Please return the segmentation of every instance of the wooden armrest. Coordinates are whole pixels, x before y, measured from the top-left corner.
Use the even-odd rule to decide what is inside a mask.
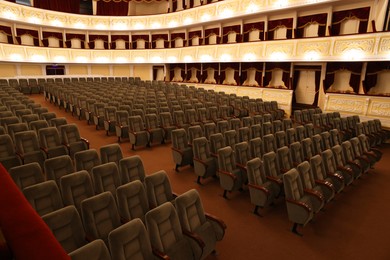
[[[170,257],[162,252],[155,248],[152,248],[153,254],[159,258],[161,259],[168,260],[170,259]]]
[[[226,175],[230,177],[234,180],[238,179],[237,178],[237,176],[229,172],[224,171],[222,170],[218,170],[219,173]]]
[[[247,186],[261,191],[267,194],[267,195],[269,194],[269,190],[267,188],[257,185],[249,183],[248,184]]]
[[[81,137],[80,139],[87,144],[88,150],[89,148],[89,141],[85,138]]]
[[[312,211],[311,207],[307,204],[300,201],[298,201],[286,198],[286,202],[288,202],[294,204],[303,208],[308,211]]]
[[[356,156],[356,158],[361,159],[367,162],[368,164],[370,162],[369,159],[363,156]]]
[[[192,232],[185,229],[183,229],[183,233],[186,237],[187,236],[195,241],[199,246],[200,247],[203,249],[205,246],[205,244],[201,237],[197,234]]]
[[[211,214],[207,213],[205,213],[205,217],[210,220],[215,222],[218,223],[218,224],[224,231],[227,227],[227,226],[223,220]]]
[[[216,158],[218,158],[218,154],[214,153],[210,153],[210,155]]]
[[[285,173],[289,170],[287,169],[282,168],[281,167],[280,172],[284,174]]]
[[[91,242],[95,240],[96,239],[91,236],[87,234],[85,235],[85,239],[87,242]]]
[[[45,151],[46,156],[48,153],[48,149],[44,147],[40,147],[40,151],[41,149],[44,153]]]
[[[24,161],[24,157],[23,154],[19,153],[20,152],[15,152],[15,153],[22,161],[23,162]]]
[[[246,170],[245,171],[247,170],[246,165],[241,164],[237,163],[236,162],[236,166],[242,170]]]
[[[198,162],[202,164],[203,166],[207,167],[208,165],[202,160],[198,158],[194,157],[193,160]]]
[[[120,219],[121,223],[124,224],[130,221],[129,219],[121,216]]]
[[[304,189],[304,192],[313,196],[320,200],[320,201],[324,201],[324,197],[322,193],[316,190],[308,189]]]
[[[357,167],[361,168],[361,167],[360,163],[350,160],[346,162],[349,164],[352,164],[357,166]]]
[[[276,178],[272,176],[266,176],[267,179],[274,182],[279,185],[282,185],[283,184],[282,180]]]
[[[173,192],[172,193],[173,197],[175,198],[179,196],[177,193]]]
[[[338,171],[339,170],[348,172],[349,174],[353,174],[353,172],[351,168],[348,168],[344,166],[339,165],[341,166],[337,166]]]
[[[320,185],[326,186],[330,189],[334,190],[334,188],[333,184],[325,180],[315,180],[315,184],[316,183]]]
[[[182,156],[184,153],[182,151],[174,147],[171,147],[172,150],[177,152],[181,154]]]
[[[343,176],[340,175],[336,173],[328,172],[327,175],[333,177],[334,177],[340,180],[340,181],[344,181],[344,180]]]

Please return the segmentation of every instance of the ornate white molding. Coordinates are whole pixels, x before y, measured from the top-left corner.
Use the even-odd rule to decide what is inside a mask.
[[[338,61],[372,61],[389,60],[390,54],[390,32],[352,35],[333,37],[313,38],[301,40],[296,39],[272,41],[262,41],[245,43],[205,45],[179,48],[131,50],[101,50],[37,47],[7,44],[0,44],[0,56],[3,61],[12,62],[83,63],[174,63],[205,62],[249,62],[276,61],[280,60],[287,61],[327,61],[331,60]],[[41,57],[30,55],[38,53]],[[338,44],[331,44],[338,41]]]
[[[291,0],[284,4],[280,4],[280,0],[247,0],[243,1],[239,0],[226,0],[182,11],[167,14],[144,16],[125,16],[121,17],[101,16],[89,16],[72,14],[57,12],[25,6],[4,1],[0,1],[0,19],[12,21],[16,21],[33,25],[38,24],[49,27],[56,27],[62,29],[78,29],[95,30],[128,31],[162,29],[167,29],[175,27],[184,27],[191,25],[201,24],[205,22],[213,21],[217,22],[226,19],[238,18],[244,15],[253,14],[259,14],[267,12],[296,7],[312,6],[335,2],[341,2],[341,0]]]

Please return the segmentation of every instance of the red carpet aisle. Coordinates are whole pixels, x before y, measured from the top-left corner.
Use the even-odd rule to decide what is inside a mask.
[[[196,178],[191,167],[184,167],[179,173],[175,172],[170,148],[170,144],[155,146],[151,148],[141,148],[135,152],[131,151],[129,142],[125,142],[121,144],[124,156],[140,155],[144,162],[146,173],[149,174],[161,169],[166,170],[169,175],[174,191],[179,194],[193,188],[199,191],[206,211],[223,219],[228,224],[224,240],[217,244],[218,256],[209,256],[208,259],[234,260],[241,259],[366,259],[390,259],[390,248],[388,242],[390,231],[390,205],[388,201],[390,197],[390,175],[388,170],[390,166],[390,145],[380,147],[384,154],[382,159],[370,173],[365,175],[350,186],[332,202],[326,206],[326,211],[318,213],[314,220],[301,230],[303,237],[299,237],[289,232],[292,225],[288,220],[285,203],[281,199],[275,206],[260,211],[264,218],[252,214],[253,209],[248,193],[237,193],[229,194],[230,200],[222,199],[222,191],[218,181],[212,179],[204,181],[204,185],[200,186],[195,183]],[[107,137],[104,130],[96,131],[93,125],[88,126],[86,121],[81,121],[55,106],[45,101],[42,95],[34,95],[30,97],[56,113],[58,117],[65,116],[69,122],[78,124],[82,136],[88,138],[91,144],[91,148],[99,149],[100,146],[116,142],[117,138],[113,136]]]
[[[2,165],[0,165],[0,226],[7,242],[13,253],[16,260],[26,260],[24,259],[34,260],[53,259],[60,260],[69,258],[46,225],[24,197]]]

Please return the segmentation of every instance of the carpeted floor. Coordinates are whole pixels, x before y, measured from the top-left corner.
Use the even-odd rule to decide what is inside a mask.
[[[300,237],[290,232],[292,224],[288,220],[285,202],[281,198],[274,206],[261,211],[263,218],[252,214],[254,206],[250,204],[249,192],[228,194],[230,200],[222,199],[222,191],[217,180],[213,179],[203,181],[204,185],[200,186],[195,182],[196,178],[191,167],[185,167],[175,173],[170,144],[160,145],[149,148],[141,148],[136,151],[131,151],[129,141],[121,143],[124,156],[140,155],[143,160],[147,174],[160,170],[165,170],[169,175],[173,187],[173,191],[180,194],[190,189],[198,189],[206,211],[223,219],[228,227],[224,238],[217,246],[218,254],[210,256],[206,259],[221,259],[225,260],[248,259],[373,259],[390,259],[390,248],[387,240],[390,235],[390,226],[387,222],[390,218],[390,175],[389,171],[390,161],[390,145],[385,145],[380,148],[384,154],[382,159],[375,168],[348,187],[336,199],[326,206],[325,211],[318,214],[313,221],[304,228],[299,230],[305,235]],[[92,149],[99,149],[100,146],[117,142],[116,136],[107,137],[104,130],[97,131],[93,125],[88,126],[85,120],[81,121],[55,106],[45,101],[42,95],[31,95],[31,99],[52,111],[57,113],[57,117],[66,117],[69,123],[77,123],[82,136],[89,139]]]

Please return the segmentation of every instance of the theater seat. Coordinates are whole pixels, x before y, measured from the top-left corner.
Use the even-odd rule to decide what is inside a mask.
[[[140,156],[138,155],[134,155],[121,159],[119,163],[119,173],[120,175],[121,183],[124,184],[137,180],[140,180],[143,184],[145,177],[145,172],[143,162]]]
[[[217,162],[214,157],[211,156],[209,144],[208,140],[204,137],[202,137],[194,139],[193,143],[194,163],[194,169],[195,173],[198,177],[197,178],[197,183],[201,185],[200,179],[203,178],[207,178],[212,176],[216,176],[217,166]]]
[[[111,260],[111,257],[108,249],[106,245],[103,240],[99,239],[97,239],[74,251],[69,254],[72,260],[79,260],[92,259],[107,260]]]
[[[193,153],[192,149],[188,144],[187,134],[185,130],[182,128],[178,128],[180,129],[173,130],[172,133],[172,152],[173,160],[176,166],[175,165],[175,170],[178,171],[180,167],[191,164],[193,164]]]
[[[150,207],[154,208],[166,202],[170,202],[174,203],[174,200],[176,196],[172,191],[171,185],[167,173],[163,170],[159,170],[161,171],[156,172],[145,177],[145,186]]]
[[[39,164],[35,162],[29,164],[13,167],[9,169],[9,173],[11,177],[20,190],[22,190],[27,187],[33,185],[44,182],[44,176],[41,168]]]

